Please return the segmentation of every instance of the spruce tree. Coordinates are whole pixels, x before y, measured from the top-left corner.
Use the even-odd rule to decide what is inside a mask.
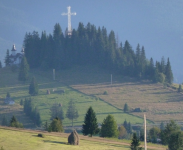
[[[15,122],[17,122],[17,120],[15,116],[13,114],[13,116],[10,121],[10,125],[11,124]]]
[[[0,60],[0,68],[2,68],[2,64]]]
[[[67,114],[66,112],[66,117],[72,121],[72,128],[73,126],[73,120],[78,118],[79,117],[78,110],[77,110],[74,102],[72,101],[74,100],[70,100],[70,101],[68,105]]]
[[[20,105],[23,106],[24,104],[24,102],[22,98],[20,101]]]
[[[161,130],[164,130],[165,128],[164,124],[165,123],[161,122],[160,127]]]
[[[150,80],[153,80],[155,73],[154,63],[153,58],[150,58],[150,64],[149,65],[147,74],[148,74]]]
[[[161,67],[161,73],[164,73],[165,75],[165,66],[166,66],[164,57],[162,57],[160,67],[161,65],[160,69]]]
[[[23,124],[18,122],[18,121],[14,115],[13,116],[10,121],[10,127],[23,128]]]
[[[89,108],[85,116],[84,124],[82,126],[82,131],[83,135],[91,135],[92,138],[92,135],[97,134],[99,132],[99,128],[98,127],[96,115],[93,109],[91,108],[93,107],[89,107]]]
[[[183,142],[183,133],[180,131],[175,131],[177,132],[173,132],[170,136],[170,137],[168,145],[169,150],[182,150]]]
[[[10,61],[9,49],[7,49],[5,60],[5,66],[10,66],[11,60]]]
[[[104,120],[101,126],[101,130],[100,135],[102,137],[117,137],[118,135],[117,123],[116,122],[113,116],[109,114]]]
[[[132,127],[130,121],[128,124],[128,133],[131,134],[132,132]]]
[[[29,94],[32,95],[37,95],[38,93],[38,89],[39,91],[38,86],[38,85],[35,79],[35,77],[33,77],[30,84],[29,89]]]
[[[140,145],[140,141],[136,134],[137,133],[133,133],[133,136],[130,148],[132,150],[140,150],[143,148],[139,147]]]
[[[58,103],[54,103],[51,108],[50,111],[51,109],[51,119],[55,118],[56,117],[60,118],[62,121],[64,118],[64,113],[62,108],[61,105],[60,107]]]
[[[62,121],[58,118],[56,116],[55,120],[54,118],[49,127],[49,132],[64,132],[64,129],[62,125]]]
[[[179,84],[178,92],[180,92],[178,93],[182,92],[182,86],[183,85]]]
[[[11,97],[9,92],[7,92],[6,97],[6,98],[10,98]]]
[[[173,73],[172,72],[170,63],[169,58],[168,59],[165,72],[166,78],[166,82],[170,84],[172,84],[173,80]]]
[[[2,126],[8,126],[8,122],[6,116],[4,114],[2,121]]]
[[[124,126],[127,131],[128,129],[128,124],[126,120],[126,118],[123,124],[123,126]]]
[[[124,112],[128,112],[129,110],[128,104],[126,103],[125,102],[124,108]]]
[[[23,56],[22,60],[21,60],[19,72],[18,79],[21,81],[27,81],[28,79],[29,69],[29,65],[28,64],[25,56]]]

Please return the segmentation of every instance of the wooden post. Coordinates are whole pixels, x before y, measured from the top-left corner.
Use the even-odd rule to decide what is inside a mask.
[[[112,84],[112,73],[111,75],[111,86]]]
[[[55,69],[53,69],[53,80],[55,80]]]
[[[147,150],[146,135],[146,115],[144,113],[144,150]]]

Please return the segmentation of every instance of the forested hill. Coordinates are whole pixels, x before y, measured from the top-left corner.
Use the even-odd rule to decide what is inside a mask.
[[[149,61],[146,57],[145,53],[145,49],[143,46],[137,45],[136,50],[133,50],[129,42],[126,40],[124,44],[120,43],[118,46],[118,41],[113,30],[108,33],[105,27],[97,27],[89,23],[85,26],[81,23],[79,23],[78,29],[73,29],[72,35],[71,37],[65,36],[59,24],[58,23],[54,25],[53,35],[47,35],[45,31],[42,32],[40,37],[38,32],[34,31],[31,33],[26,33],[24,40],[25,54],[31,69],[38,67],[46,69],[53,68],[57,69],[61,69],[71,67],[74,65],[98,65],[113,72],[117,72],[123,75],[128,76],[150,79],[156,82],[165,82],[172,83],[173,79],[173,76],[169,59],[167,59],[167,63],[164,58],[159,62],[154,62],[152,57]]]

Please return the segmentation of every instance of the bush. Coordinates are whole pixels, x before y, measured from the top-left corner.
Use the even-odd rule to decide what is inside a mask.
[[[103,95],[108,95],[108,92],[106,91],[104,91]]]
[[[44,138],[46,136],[44,134],[40,134],[39,132],[38,137],[40,137]]]

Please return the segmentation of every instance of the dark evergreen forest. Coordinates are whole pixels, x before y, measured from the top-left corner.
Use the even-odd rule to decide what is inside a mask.
[[[164,56],[160,62],[156,61],[154,64],[153,58],[147,59],[145,54],[145,50],[144,46],[137,45],[136,50],[133,50],[129,42],[127,40],[123,45],[122,43],[118,44],[118,41],[115,35],[114,31],[107,32],[107,29],[104,27],[97,27],[89,23],[85,27],[83,23],[79,23],[78,28],[73,30],[71,37],[65,36],[58,22],[54,27],[53,34],[47,35],[45,31],[41,32],[41,37],[38,32],[34,31],[31,33],[26,33],[24,40],[25,55],[30,66],[30,68],[57,69],[62,69],[74,66],[75,65],[96,65],[101,67],[112,72],[116,72],[124,76],[128,76],[152,80],[156,82],[166,82],[171,84],[173,80],[173,76],[170,63],[169,58],[165,61]]]

